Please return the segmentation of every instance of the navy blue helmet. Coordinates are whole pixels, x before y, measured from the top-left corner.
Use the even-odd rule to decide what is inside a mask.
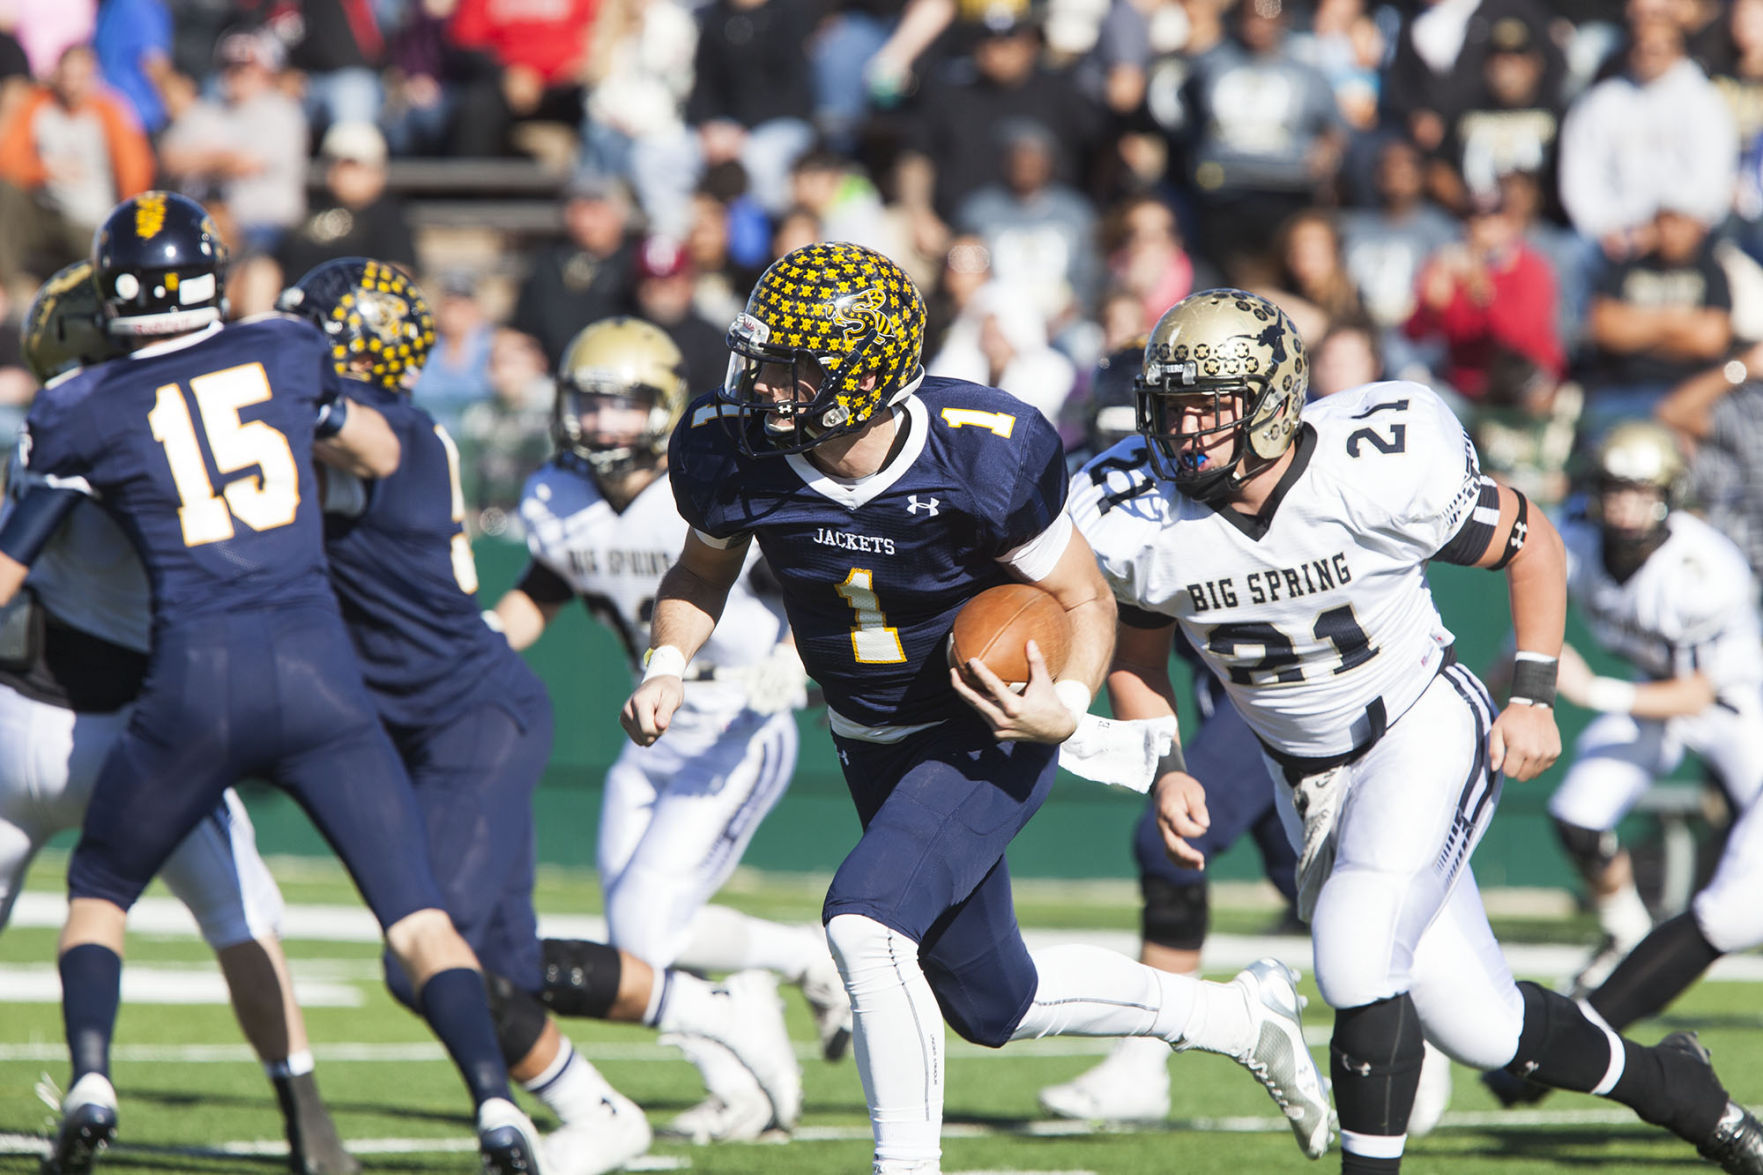
[[[199,204],[179,194],[150,190],[120,203],[108,216],[93,238],[94,279],[107,330],[112,335],[138,338],[180,334],[221,320],[225,310],[226,249],[214,221]]]
[[[390,391],[408,391],[408,378],[422,368],[436,339],[434,315],[421,291],[401,270],[385,262],[354,256],[330,261],[313,268],[279,297],[278,308],[307,320],[324,332],[339,376],[378,384]]]

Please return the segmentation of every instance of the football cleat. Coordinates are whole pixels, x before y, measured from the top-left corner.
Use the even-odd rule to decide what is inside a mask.
[[[620,1169],[648,1151],[653,1135],[643,1111],[633,1102],[608,1086],[602,1093],[599,1106],[585,1118],[565,1124],[545,1137],[542,1143],[546,1175],[600,1175]]]
[[[754,969],[731,974],[718,988],[723,1013],[718,1024],[706,1026],[706,1035],[731,1050],[751,1072],[771,1103],[773,1121],[780,1129],[792,1131],[799,1117],[802,1103],[801,1071],[784,1024],[782,1000],[778,997],[776,976],[772,972]]]
[[[290,1150],[289,1168],[293,1175],[359,1175],[362,1164],[345,1150],[328,1111],[319,1095],[314,1075],[309,1072],[295,1076],[278,1078],[273,1082],[282,1111]]]
[[[1069,1119],[1105,1122],[1154,1122],[1166,1119],[1170,1108],[1170,1081],[1168,1071],[1168,1048],[1161,1039],[1153,1037],[1127,1037],[1120,1040],[1106,1059],[1071,1081],[1042,1088],[1038,1098],[1040,1106],[1049,1113]]]
[[[1450,1104],[1453,1087],[1453,1078],[1450,1058],[1429,1042],[1425,1046],[1419,1083],[1408,1123],[1407,1137],[1423,1137],[1436,1128]]]
[[[1717,1164],[1730,1175],[1763,1175],[1763,1124],[1745,1108],[1729,1100],[1709,1138],[1695,1141],[1699,1154]],[[1660,1050],[1687,1054],[1700,1064],[1712,1070],[1710,1053],[1693,1032],[1675,1032],[1665,1037],[1656,1047]]]
[[[1327,1152],[1334,1119],[1326,1085],[1304,1041],[1300,1012],[1307,1001],[1297,993],[1298,972],[1276,959],[1264,958],[1250,965],[1229,982],[1245,993],[1256,1039],[1248,1050],[1233,1057],[1258,1079],[1287,1118],[1303,1154],[1314,1160]]]
[[[1527,1078],[1518,1076],[1505,1069],[1482,1072],[1481,1082],[1503,1107],[1508,1109],[1540,1103],[1552,1092],[1552,1088]]]
[[[528,1118],[511,1102],[503,1098],[491,1098],[478,1107],[477,1129],[482,1175],[541,1175],[539,1134]]]
[[[820,1041],[823,1060],[835,1063],[845,1055],[850,1045],[852,1030],[852,1011],[844,983],[835,963],[828,957],[808,967],[800,982],[800,987],[813,1015]]]
[[[109,1080],[101,1074],[94,1072],[85,1075],[70,1089],[62,1102],[63,1115],[51,1154],[42,1162],[42,1175],[84,1175],[93,1170],[99,1155],[109,1147],[116,1134],[118,1122],[116,1094]]]
[[[700,1145],[724,1141],[750,1141],[760,1138],[773,1124],[772,1104],[752,1073],[728,1047],[707,1038],[677,1034],[662,1035],[659,1042],[677,1047],[698,1070],[710,1095],[705,1100],[679,1114],[663,1130],[664,1134]]]

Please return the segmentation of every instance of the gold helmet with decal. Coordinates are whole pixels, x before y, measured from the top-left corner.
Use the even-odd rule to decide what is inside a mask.
[[[1612,427],[1597,448],[1593,464],[1594,484],[1587,505],[1587,513],[1601,524],[1607,543],[1649,545],[1662,536],[1664,520],[1678,501],[1687,467],[1675,436],[1667,428],[1649,420],[1629,420]],[[1614,519],[1607,498],[1617,493],[1636,489],[1652,493],[1653,502],[1640,519]]]
[[[61,269],[44,283],[33,300],[20,327],[24,361],[40,383],[47,383],[57,375],[114,357],[119,350],[104,328],[101,307],[91,262],[83,259]]]
[[[1196,500],[1217,500],[1228,496],[1286,452],[1294,442],[1308,385],[1309,367],[1301,337],[1287,315],[1271,301],[1239,289],[1213,289],[1192,294],[1164,313],[1153,329],[1143,355],[1143,369],[1137,383],[1137,429],[1146,437],[1153,470]],[[1217,459],[1207,452],[1216,436],[1227,433],[1235,439],[1228,455]],[[1197,417],[1218,422],[1205,427],[1186,428],[1183,421]]]
[[[754,455],[801,452],[836,435],[861,429],[882,408],[902,398],[918,385],[926,309],[912,281],[898,265],[875,251],[856,244],[833,242],[803,246],[783,256],[765,271],[727,334],[732,360],[719,398],[736,409],[738,444]],[[766,382],[790,380],[797,399],[778,403],[756,389],[762,369],[773,367]]]
[[[632,317],[614,317],[586,327],[569,343],[559,364],[552,430],[559,451],[582,459],[598,477],[617,477],[646,463],[652,465],[665,453],[669,438],[689,401],[684,358],[676,344],[659,327]],[[608,430],[604,413],[620,409],[643,413],[640,428]]]

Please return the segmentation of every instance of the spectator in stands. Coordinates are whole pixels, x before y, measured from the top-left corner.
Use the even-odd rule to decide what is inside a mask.
[[[695,274],[694,303],[698,312],[708,321],[727,326],[744,307],[748,287],[736,281],[729,253],[728,206],[713,193],[701,189],[692,196],[690,224],[683,244]]]
[[[94,51],[79,44],[65,51],[45,84],[32,87],[11,107],[0,134],[0,280],[13,281],[23,272],[49,273],[89,252],[93,233],[117,202],[147,189],[154,175],[152,150],[124,101],[101,88]]]
[[[286,236],[274,254],[285,281],[292,281],[322,262],[348,256],[372,256],[415,272],[416,252],[412,230],[403,201],[387,192],[387,147],[381,132],[370,123],[342,123],[332,126],[322,139],[320,155],[325,163],[325,195],[296,230]]]
[[[975,292],[949,329],[940,350],[925,363],[927,374],[963,379],[1002,389],[1040,411],[1051,423],[1058,424],[1064,403],[1074,388],[1077,372],[1071,361],[1048,345],[1047,324],[1027,293],[1001,281],[992,281]]]
[[[56,69],[68,49],[90,42],[96,23],[97,0],[9,0],[3,11],[9,18],[9,28],[28,57],[30,76],[47,79]]]
[[[927,315],[924,355],[934,355],[939,353],[951,327],[966,311],[976,293],[993,279],[991,256],[982,240],[974,236],[960,236],[952,241],[940,269],[925,298]]]
[[[1107,252],[1107,280],[1112,289],[1137,296],[1146,326],[1130,333],[1148,329],[1170,307],[1191,292],[1221,284],[1216,270],[1206,260],[1193,256],[1185,247],[1174,212],[1162,199],[1147,193],[1128,198],[1107,217],[1102,241]]]
[[[623,185],[611,177],[585,172],[574,178],[565,194],[564,215],[566,240],[539,251],[519,292],[510,325],[535,339],[548,363],[555,367],[568,343],[585,323],[631,311],[634,251],[631,199]]]
[[[695,130],[700,154],[700,170],[737,159],[748,174],[752,196],[767,213],[777,217],[789,207],[789,167],[812,143],[813,94],[807,44],[813,31],[812,14],[793,0],[713,0],[702,9],[694,67],[695,80],[685,111],[686,122]]]
[[[465,410],[461,439],[463,490],[470,507],[467,518],[475,531],[491,536],[522,537],[509,529],[518,524],[518,504],[526,478],[552,454],[549,429],[556,387],[547,373],[546,358],[532,338],[514,329],[499,329],[492,336],[488,365],[489,381],[493,394]]]
[[[1003,182],[983,185],[964,201],[955,220],[957,231],[982,238],[989,250],[995,278],[1027,294],[1054,331],[1072,319],[1090,313],[1099,294],[1101,263],[1096,244],[1096,219],[1092,204],[1077,190],[1052,178],[1056,143],[1050,131],[1029,119],[1007,121],[999,125],[999,151],[1003,157]]]
[[[1467,208],[1471,193],[1489,190],[1508,172],[1522,171],[1543,176],[1544,191],[1554,192],[1560,129],[1566,106],[1557,89],[1550,89],[1552,78],[1538,31],[1522,18],[1507,15],[1491,27],[1480,85],[1467,96],[1466,106],[1452,118],[1431,170],[1431,188],[1436,198],[1447,207],[1459,210]]]
[[[695,307],[695,276],[690,259],[683,247],[666,237],[649,237],[637,251],[635,262],[635,303],[638,316],[662,329],[680,350],[684,358],[687,385],[693,395],[717,387],[724,375],[730,358],[726,339],[728,323],[714,324],[702,316]]]
[[[1731,112],[1703,71],[1685,55],[1682,28],[1651,6],[1635,5],[1624,72],[1592,86],[1572,104],[1561,132],[1560,185],[1563,203],[1574,227],[1586,237],[1599,241],[1609,259],[1628,259],[1646,250],[1653,218],[1667,190],[1693,206],[1684,209],[1706,224],[1720,223],[1731,208],[1738,147]]]
[[[1314,400],[1385,378],[1377,331],[1364,321],[1345,320],[1332,325],[1311,348],[1311,374],[1308,396]]]
[[[1565,381],[1523,355],[1501,349],[1490,363],[1486,391],[1470,425],[1485,472],[1503,484],[1512,486],[1540,505],[1551,507],[1563,501],[1570,490],[1569,465],[1584,399],[1580,385]]]
[[[827,239],[820,220],[810,209],[794,206],[785,211],[777,220],[772,233],[769,260],[774,261],[794,250]]]
[[[449,138],[453,153],[464,156],[503,156],[513,148],[509,133],[516,124],[535,120],[568,124],[573,136],[580,122],[594,0],[568,0],[536,5],[497,0],[459,0],[448,33],[453,46],[480,54],[481,66],[463,82]]]
[[[1324,329],[1337,323],[1360,321],[1365,315],[1356,287],[1345,266],[1340,236],[1332,214],[1319,208],[1297,213],[1278,228],[1274,243],[1274,285],[1282,292],[1295,295],[1317,308],[1327,320]],[[1312,335],[1306,341],[1314,341],[1320,335]]]
[[[384,99],[378,74],[386,46],[378,21],[376,5],[365,0],[299,0],[298,5],[269,4],[270,26],[287,45],[290,64],[306,76],[306,112],[313,125],[324,128],[353,123],[377,124]]]
[[[1292,36],[1292,55],[1318,69],[1331,85],[1343,123],[1357,133],[1369,132],[1376,127],[1381,83],[1379,67],[1385,56],[1386,40],[1367,11],[1364,0],[1319,0],[1308,31]]]
[[[1703,192],[1687,187],[1671,187],[1651,224],[1650,247],[1607,268],[1594,290],[1589,313],[1589,342],[1593,350],[1583,434],[1593,442],[1613,423],[1624,418],[1650,415],[1670,387],[1725,359],[1732,340],[1730,287],[1709,235]]]
[[[307,124],[301,108],[277,83],[285,57],[279,41],[263,32],[228,33],[216,48],[223,104],[196,101],[181,112],[160,139],[161,163],[167,182],[195,198],[224,203],[246,251],[273,253],[285,234],[301,221],[306,212]]]
[[[1580,354],[1586,333],[1586,316],[1594,277],[1604,269],[1605,259],[1600,246],[1545,215],[1548,200],[1543,178],[1534,172],[1512,171],[1499,176],[1498,185],[1507,208],[1518,221],[1525,243],[1548,261],[1557,279],[1557,328],[1570,359]]]
[[[453,51],[446,40],[447,16],[435,11],[447,7],[445,0],[399,0],[399,11],[386,27],[385,70],[382,75],[384,95],[379,122],[393,157],[448,154],[447,134],[461,81],[485,63],[480,60],[468,63],[463,55]]]
[[[1727,72],[1713,78],[1733,113],[1741,151],[1735,207],[1738,218],[1733,225],[1735,240],[1754,258],[1763,258],[1763,0],[1733,0],[1729,21],[1736,54]]]
[[[160,89],[171,69],[172,19],[163,0],[102,0],[92,41],[103,80],[109,88],[127,100],[139,125],[150,134],[158,134],[167,120]]]
[[[601,0],[596,16],[586,66],[588,89],[583,143],[585,166],[604,174],[627,176],[654,232],[683,235],[691,219],[690,203],[697,155],[684,123],[684,105],[692,89],[699,26],[689,11],[675,0]]]
[[[492,328],[487,315],[477,298],[475,281],[469,273],[453,272],[442,275],[437,285],[438,297],[435,302],[436,341],[413,391],[414,400],[455,436],[462,435],[465,414],[472,406],[491,397],[489,370]]]
[[[1713,524],[1742,548],[1754,572],[1763,577],[1763,344],[1756,344],[1723,365],[1706,367],[1676,385],[1657,406],[1656,417],[1689,441],[1693,452],[1689,490]]]
[[[1320,201],[1332,183],[1346,136],[1330,84],[1317,69],[1295,58],[1286,44],[1286,17],[1283,0],[1246,0],[1238,10],[1237,35],[1195,62],[1187,90],[1193,120],[1190,152],[1194,187],[1200,203],[1207,253],[1237,285],[1255,281],[1252,269],[1264,263],[1273,233],[1290,215]]]
[[[905,0],[840,0],[822,21],[809,46],[814,82],[814,123],[824,139],[837,151],[849,153],[855,149],[858,135],[869,112],[869,89],[865,73],[876,53],[881,49],[898,23],[906,5]]]
[[[819,220],[826,239],[861,244],[891,256],[901,251],[902,242],[897,238],[875,186],[852,160],[829,149],[812,149],[797,159],[791,173],[792,204],[812,212]]]
[[[919,92],[897,171],[898,197],[911,221],[914,247],[928,258],[946,253],[950,235],[949,227],[966,198],[983,185],[1004,181],[997,145],[1000,123],[1029,118],[1049,130],[1055,143],[1053,177],[1061,182],[1076,182],[1081,175],[1080,164],[1101,135],[1101,112],[1078,88],[1069,74],[1041,68],[1041,30],[1027,0],[989,0],[981,10],[972,55],[972,74],[951,71],[930,75]]]
[[[1415,293],[1421,268],[1429,257],[1459,237],[1459,225],[1425,197],[1422,158],[1414,145],[1403,137],[1386,137],[1376,156],[1374,184],[1376,207],[1344,210],[1338,219],[1345,269],[1353,280],[1366,315],[1380,332],[1380,345],[1393,375],[1409,372],[1424,361],[1418,348],[1401,330],[1416,308]]]
[[[1555,279],[1548,262],[1523,243],[1520,224],[1499,188],[1478,195],[1468,217],[1463,244],[1447,246],[1432,257],[1421,274],[1418,305],[1405,330],[1411,338],[1441,337],[1448,349],[1442,374],[1451,391],[1469,401],[1478,402],[1485,398],[1492,362],[1501,351],[1518,353],[1557,377],[1565,368],[1564,354],[1555,325]]]

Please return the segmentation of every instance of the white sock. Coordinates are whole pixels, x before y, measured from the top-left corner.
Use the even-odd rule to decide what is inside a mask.
[[[1199,981],[1191,977],[1159,971],[1115,951],[1083,945],[1064,945],[1031,953],[1039,977],[1035,998],[1014,1033],[1013,1040],[1056,1035],[1105,1036],[1158,1036],[1172,1041],[1189,1018]]]
[[[685,944],[675,963],[679,966],[698,971],[729,972],[758,968],[774,971],[790,982],[798,982],[809,967],[826,956],[826,943],[821,928],[778,923],[753,917],[729,908],[713,905],[701,908],[688,925]]]
[[[587,1119],[601,1103],[603,1093],[611,1088],[602,1075],[573,1049],[572,1043],[565,1038],[555,1059],[539,1076],[520,1084],[556,1115],[560,1122],[566,1125]]]
[[[271,1080],[295,1077],[313,1072],[315,1067],[314,1059],[310,1050],[301,1050],[290,1053],[285,1059],[263,1062],[264,1071]]]
[[[1653,923],[1635,885],[1631,882],[1615,893],[1596,897],[1595,904],[1601,928],[1620,942],[1636,943],[1651,931]]]
[[[720,1022],[726,1000],[719,1000],[710,982],[696,976],[669,968],[655,985],[650,1004],[643,1022],[662,1031],[701,1036],[721,1036],[722,1032],[711,1029]]]
[[[1195,989],[1191,1012],[1174,1042],[1185,1048],[1196,1048],[1237,1058],[1245,1057],[1255,1046],[1257,1036],[1246,989],[1234,983],[1219,983],[1208,981],[1194,981]]]
[[[830,920],[826,936],[852,1000],[855,1057],[871,1116],[877,1172],[935,1172],[939,1169],[944,1092],[944,1033],[941,1013],[917,958],[917,943],[865,916],[845,913]]]
[[[1169,1043],[1155,1036],[1121,1038],[1103,1063],[1111,1070],[1115,1070],[1136,1082],[1146,1085],[1166,1085],[1169,1080],[1168,1064],[1171,1054]]]

